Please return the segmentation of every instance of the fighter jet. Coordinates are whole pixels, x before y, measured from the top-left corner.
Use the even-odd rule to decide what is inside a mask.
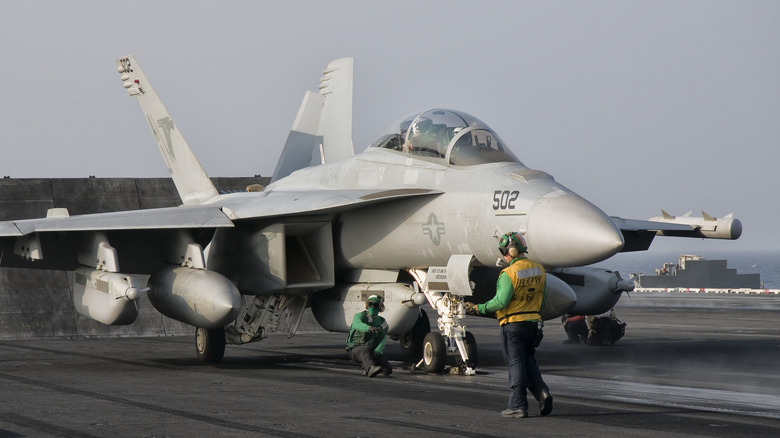
[[[663,216],[658,222],[611,217],[543,171],[527,168],[490,126],[464,111],[440,108],[413,113],[396,121],[361,153],[355,154],[352,143],[352,58],[334,60],[324,71],[318,92],[306,92],[270,184],[237,193],[219,194],[133,56],[116,60],[122,86],[140,105],[183,203],[178,207],[70,216],[65,209],[52,210],[45,218],[0,222],[1,266],[65,270],[74,272],[74,306],[80,313],[105,324],[130,324],[138,317],[138,298],[145,294],[161,314],[194,326],[198,358],[208,363],[222,360],[226,345],[258,341],[279,330],[294,335],[307,308],[326,331],[347,332],[354,313],[361,311],[368,295],[382,295],[390,335],[427,372],[440,372],[451,358],[467,374],[474,374],[477,342],[466,329],[465,300],[491,296],[499,272],[497,242],[502,235],[514,230],[526,237],[530,257],[547,267],[548,296],[542,317],[549,320],[565,313],[597,314],[609,309],[634,285],[616,272],[587,266],[621,252],[647,249],[655,235],[735,239],[741,234],[741,222],[731,216],[722,219]],[[430,305],[438,314],[437,331],[432,331],[422,306]]]

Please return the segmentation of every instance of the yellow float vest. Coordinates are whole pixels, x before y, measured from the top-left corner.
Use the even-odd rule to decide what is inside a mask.
[[[512,299],[506,308],[496,311],[496,316],[501,326],[512,322],[541,320],[540,312],[543,303],[546,284],[544,268],[538,263],[523,257],[503,270],[501,274],[506,274],[511,281],[514,291]]]

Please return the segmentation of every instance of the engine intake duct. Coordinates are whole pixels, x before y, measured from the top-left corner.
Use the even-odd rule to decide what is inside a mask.
[[[259,230],[242,228],[218,230],[211,244],[208,265],[210,269],[234,280],[238,288],[245,294],[267,294],[304,293],[327,289],[335,285],[335,273],[333,252],[332,231],[330,222],[307,222],[305,223],[281,223],[273,224]]]

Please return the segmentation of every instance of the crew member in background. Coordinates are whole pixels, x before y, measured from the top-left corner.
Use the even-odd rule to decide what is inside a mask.
[[[586,320],[588,329],[587,344],[591,346],[612,346],[618,340],[624,336],[626,324],[618,319],[615,314],[614,309],[610,309],[609,311],[596,315],[587,316]]]
[[[563,343],[571,343],[582,344],[586,342],[588,335],[588,328],[585,315],[574,315],[566,314],[562,319],[562,325],[568,337],[568,339]]]
[[[568,338],[564,343],[586,344],[590,346],[611,346],[618,340],[624,336],[626,324],[618,319],[613,309],[598,315],[572,315],[568,314],[562,317],[562,324],[566,333]]]
[[[497,283],[496,295],[486,303],[477,305],[469,302],[465,303],[467,314],[483,314],[494,311],[501,327],[501,338],[503,354],[509,369],[509,385],[512,389],[507,409],[502,412],[502,416],[510,418],[524,418],[528,416],[527,389],[531,392],[540,405],[541,416],[547,416],[552,410],[552,397],[547,386],[543,380],[534,356],[536,347],[541,339],[541,312],[546,292],[545,271],[541,264],[526,258],[527,245],[522,236],[513,231],[501,237],[498,249],[509,266],[500,273]]]
[[[365,310],[357,313],[354,317],[347,338],[347,350],[353,360],[362,364],[363,373],[370,377],[374,377],[381,373],[386,376],[392,375],[392,367],[383,354],[386,342],[386,336],[388,328],[384,318],[378,315],[384,309],[383,298],[378,295],[370,295],[365,303]]]

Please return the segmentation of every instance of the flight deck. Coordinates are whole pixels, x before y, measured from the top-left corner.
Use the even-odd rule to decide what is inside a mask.
[[[412,371],[394,341],[386,351],[395,368],[393,377],[370,379],[360,374],[359,365],[349,361],[344,351],[344,336],[312,328],[289,339],[279,334],[248,347],[228,347],[222,363],[208,366],[194,358],[191,336],[124,338],[55,338],[0,341],[0,381],[4,392],[0,405],[0,437],[92,436],[285,436],[340,436],[385,437],[406,435],[436,437],[583,436],[776,436],[780,426],[780,324],[780,297],[644,293],[622,298],[615,311],[628,324],[625,337],[611,347],[563,344],[567,336],[555,320],[545,323],[545,337],[536,357],[554,397],[554,409],[550,417],[539,417],[538,407],[532,404],[529,419],[506,419],[499,416],[508,398],[507,375],[499,347],[496,321],[472,316],[465,321],[480,343],[476,376],[433,375]]]

